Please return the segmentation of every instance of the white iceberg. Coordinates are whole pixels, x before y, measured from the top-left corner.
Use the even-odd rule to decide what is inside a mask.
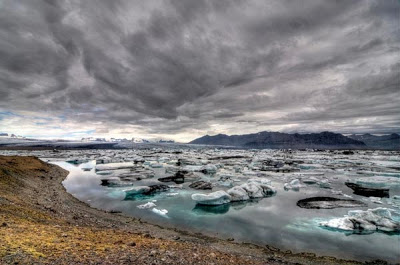
[[[254,182],[259,184],[270,185],[271,185],[271,180],[266,178],[252,178],[247,181],[249,182]]]
[[[207,194],[194,194],[191,196],[192,200],[196,201],[198,203],[196,204],[209,205],[220,205],[225,204],[230,202],[231,198],[231,196],[226,192],[221,190],[219,191],[214,192]]]
[[[151,188],[148,186],[135,186],[137,187],[132,187],[134,188],[124,190],[126,194],[132,195],[141,194],[147,192],[149,192]]]
[[[340,218],[336,218],[325,222],[321,222],[320,225],[326,227],[333,228],[341,230],[350,231],[375,231],[379,230],[387,232],[393,232],[400,231],[400,223],[392,219],[391,213],[389,209],[385,208],[377,208],[373,209],[369,209],[365,211],[361,210],[357,210],[349,211],[347,216]]]
[[[152,208],[152,212],[153,212],[159,215],[166,217],[167,213],[168,215],[168,210],[164,209],[160,209],[162,210],[156,208]]]
[[[155,168],[162,168],[163,166],[163,165],[158,163],[157,163],[150,164],[150,167]]]
[[[137,206],[137,208],[142,209],[148,209],[152,208],[156,206],[156,204],[152,202],[147,202],[147,203],[140,205]]]
[[[245,201],[250,199],[249,195],[248,195],[246,190],[240,186],[236,186],[228,190],[227,193],[231,196],[231,200],[232,202],[239,201]]]
[[[231,197],[231,201],[243,201],[251,199],[260,198],[266,197],[275,193],[276,193],[276,189],[272,186],[265,184],[260,183],[253,180],[249,180],[248,182],[243,184],[239,186],[236,186],[228,190],[227,192]],[[270,183],[270,180],[269,182],[266,183]]]
[[[377,204],[383,204],[382,199],[383,198],[377,197],[371,197],[373,196],[369,197],[370,201]]]
[[[302,181],[303,183],[308,184],[315,184],[319,182],[319,179],[315,177],[310,177],[306,179],[303,179]]]
[[[217,168],[216,166],[212,164],[207,164],[209,165],[202,166],[200,170],[202,172],[205,174],[213,174],[217,172]]]
[[[115,163],[103,164],[99,164],[95,166],[96,171],[115,170],[120,169],[131,168],[135,167],[135,164],[132,162],[123,162],[119,163]]]
[[[284,185],[284,189],[287,190],[299,190],[301,186],[299,179],[295,179],[289,182],[290,183],[285,183]]]
[[[329,180],[325,179],[323,181],[322,179],[319,183],[320,188],[330,189],[331,188]]]
[[[263,198],[264,196],[263,188],[258,184],[253,182],[249,182],[241,185],[239,186],[244,189],[247,193],[249,197],[253,199],[256,198]]]
[[[373,188],[388,189],[398,187],[400,187],[400,178],[394,177],[374,176],[376,177],[363,177],[354,179],[350,179],[349,178],[348,183],[353,183],[358,185],[364,188]]]

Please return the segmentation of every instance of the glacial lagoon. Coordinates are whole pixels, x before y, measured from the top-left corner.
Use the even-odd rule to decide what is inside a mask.
[[[354,211],[381,208],[389,215],[390,225],[398,225],[400,221],[400,152],[378,151],[354,151],[350,152],[313,150],[296,151],[280,150],[237,150],[214,148],[194,148],[178,149],[166,147],[132,150],[93,150],[49,151],[0,151],[5,155],[33,155],[62,167],[70,172],[63,184],[69,193],[93,207],[110,211],[117,211],[159,225],[228,239],[232,238],[238,242],[248,242],[260,245],[268,245],[295,252],[309,252],[349,259],[366,260],[381,259],[397,263],[400,259],[400,231],[377,226],[370,229],[363,229],[368,226],[361,222],[362,229],[345,230],[341,227],[329,227],[323,224],[346,224],[345,216],[354,215]],[[216,191],[228,191],[232,188],[249,183],[249,180],[266,183],[275,189],[273,193],[261,197],[215,205],[202,205],[193,200],[192,194],[209,194]],[[310,208],[302,208],[297,205],[299,201],[316,197],[326,197],[344,200],[345,204],[336,207],[322,201],[321,207],[330,206],[324,209]],[[189,187],[193,182],[204,181],[210,189],[200,190]],[[135,192],[143,187],[167,187],[146,193]],[[177,177],[160,181],[158,179],[172,176]]]

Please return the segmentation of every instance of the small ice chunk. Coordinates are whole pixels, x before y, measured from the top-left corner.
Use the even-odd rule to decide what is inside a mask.
[[[329,181],[326,179],[322,180],[319,182],[320,189],[321,188],[329,189],[331,188],[330,185]]]
[[[126,193],[131,195],[140,194],[147,192],[148,192],[150,191],[150,187],[146,186],[135,186],[137,187],[132,187],[134,188],[124,190]]]
[[[331,190],[331,193],[337,195],[344,195],[343,192],[344,191],[338,190]]]
[[[383,203],[380,197],[369,197],[370,201],[377,204],[383,204]]]
[[[180,184],[176,185],[169,185],[170,188],[175,189],[183,189],[183,184]]]
[[[152,202],[147,202],[147,203],[140,205],[137,206],[137,208],[142,209],[149,209],[156,206],[156,204]]]
[[[217,168],[216,166],[212,164],[207,164],[209,165],[202,166],[200,170],[202,172],[205,174],[213,174],[217,172]]]
[[[167,213],[168,215],[168,211],[169,210],[163,209],[152,208],[152,212],[153,212],[159,215],[166,217]]]
[[[304,182],[302,183],[309,184],[315,184],[319,182],[319,179],[315,177],[311,177],[309,178],[301,180]]]
[[[96,171],[105,171],[121,169],[131,168],[135,167],[135,164],[132,162],[121,162],[119,163],[99,164],[98,163],[95,167]]]
[[[266,178],[252,178],[247,181],[249,182],[253,182],[261,184],[270,185],[271,185],[271,180]]]
[[[301,186],[299,179],[295,179],[289,182],[290,183],[285,183],[284,185],[284,189],[287,190],[299,190]]]
[[[139,156],[135,156],[133,159],[134,162],[139,163],[140,162],[141,163],[145,162],[145,159],[143,157]]]

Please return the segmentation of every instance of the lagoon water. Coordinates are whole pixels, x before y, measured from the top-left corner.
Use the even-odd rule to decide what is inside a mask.
[[[221,153],[226,154],[233,151],[226,150],[222,151],[211,150],[193,151],[187,150],[177,154],[159,152],[155,155],[147,151],[120,151],[117,156],[124,159],[140,155],[144,157],[145,163],[140,163],[134,166],[153,171],[155,177],[131,182],[135,186],[147,186],[155,184],[165,184],[173,186],[169,191],[157,193],[153,196],[143,196],[132,199],[126,198],[125,190],[132,187],[109,187],[101,185],[101,179],[125,173],[131,168],[107,171],[96,171],[96,151],[84,152],[79,155],[87,160],[74,164],[66,162],[72,155],[55,158],[42,153],[42,159],[58,165],[70,172],[63,184],[69,193],[92,206],[100,209],[120,211],[125,214],[167,227],[176,228],[223,238],[233,238],[239,242],[249,242],[261,245],[268,245],[295,252],[312,252],[318,255],[327,255],[341,258],[363,260],[381,259],[397,263],[400,259],[400,233],[390,233],[376,232],[365,234],[360,234],[323,228],[318,223],[346,215],[349,210],[360,209],[364,210],[382,207],[392,209],[393,219],[400,220],[399,205],[393,203],[392,197],[400,194],[400,187],[390,188],[390,197],[381,199],[378,205],[367,197],[356,195],[344,183],[347,179],[376,175],[400,178],[400,158],[397,153],[369,153],[346,156],[336,153],[299,152],[291,156],[292,160],[301,159],[305,162],[294,166],[295,172],[281,173],[260,171],[255,161],[262,157],[286,158],[277,151],[270,151],[266,154],[261,154],[262,151],[240,151],[245,158],[237,158],[218,160],[209,159]],[[212,191],[196,190],[188,187],[190,181],[177,188],[175,183],[160,183],[157,178],[174,175],[166,172],[166,168],[177,167],[173,162],[183,156],[196,160],[202,153],[200,164],[218,164],[218,172],[234,174],[239,184],[244,182],[255,173],[265,174],[265,178],[270,179],[277,192],[274,196],[238,203],[233,203],[216,206],[199,206],[190,198],[193,193],[208,193]],[[298,200],[317,196],[326,196],[340,198],[350,197],[366,203],[367,207],[326,209],[309,209],[301,208],[296,205]],[[307,185],[303,183],[298,191],[284,189],[284,184],[293,179],[311,175],[329,181],[329,188],[322,188],[318,185]],[[216,175],[195,172],[200,178],[214,183],[213,191],[229,189],[217,181]],[[152,208],[144,209],[137,207],[148,202],[153,202],[157,210],[168,210],[166,215]],[[131,162],[123,162],[120,166],[126,165],[130,168]]]

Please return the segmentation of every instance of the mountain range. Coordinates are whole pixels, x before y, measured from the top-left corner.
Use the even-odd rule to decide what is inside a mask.
[[[345,136],[339,133],[327,132],[304,134],[295,133],[293,134],[277,132],[270,132],[265,131],[257,133],[240,135],[230,135],[220,134],[212,136],[208,135],[198,138],[190,142],[190,144],[213,145],[231,146],[247,148],[261,148],[284,149],[290,148],[293,149],[314,148],[323,149],[381,149],[398,150],[400,146],[399,143],[400,136],[397,134],[393,134],[385,137],[381,136],[367,135],[364,138],[359,135]]]
[[[369,148],[376,149],[377,149],[400,150],[400,135],[399,135],[395,133],[391,133],[393,134],[384,135],[376,136],[378,135],[367,134],[357,135],[353,134],[348,136],[349,138],[360,141],[364,142]]]

